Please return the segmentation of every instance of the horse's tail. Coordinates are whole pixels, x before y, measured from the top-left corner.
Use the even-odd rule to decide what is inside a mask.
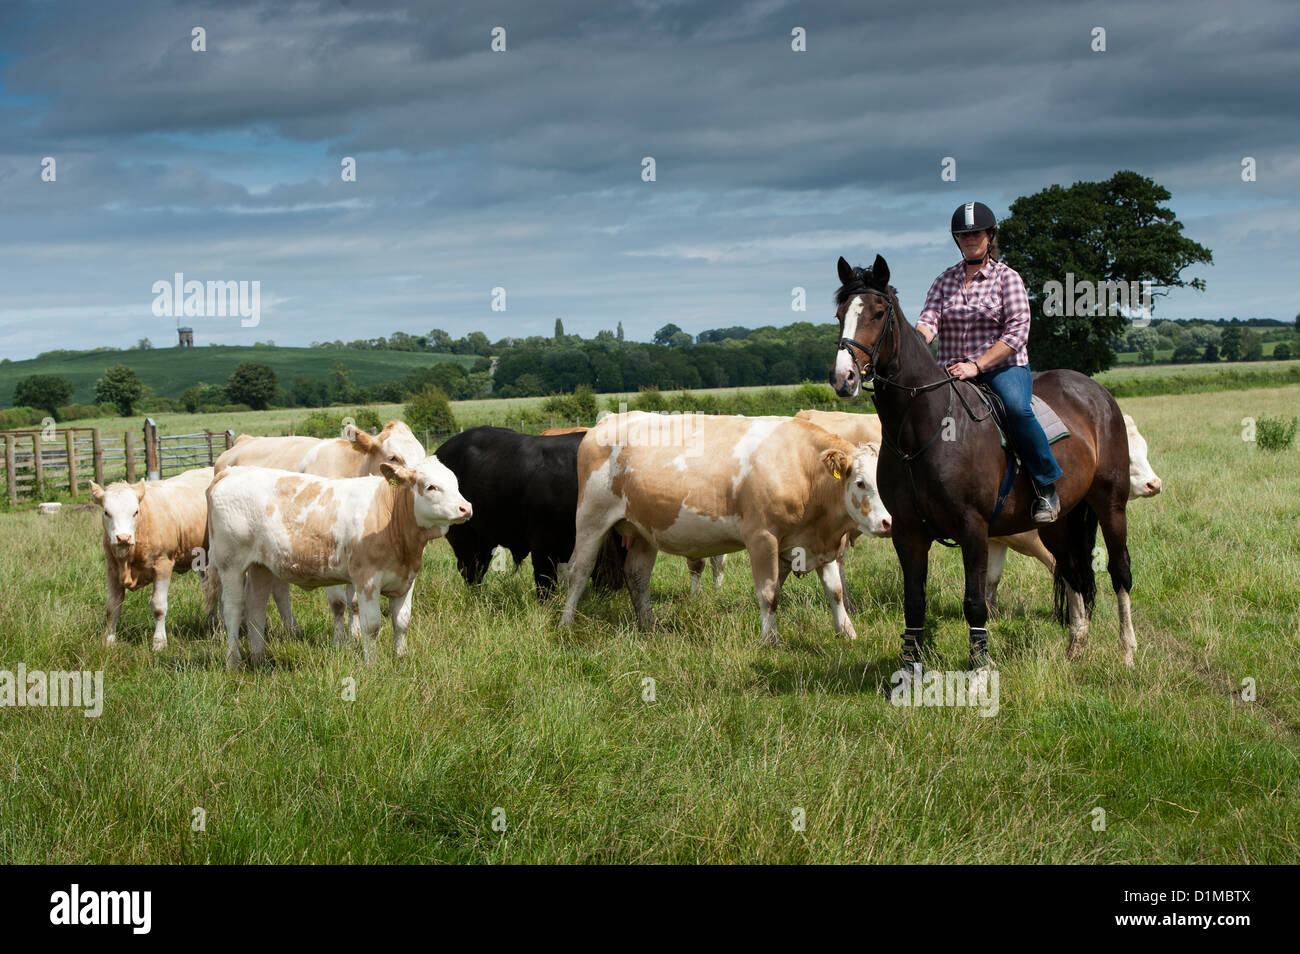
[[[1098,518],[1086,501],[1080,501],[1065,517],[1067,525],[1067,539],[1064,551],[1057,560],[1053,578],[1055,613],[1057,620],[1063,623],[1068,620],[1066,601],[1066,586],[1083,596],[1086,613],[1091,616],[1096,596],[1096,580],[1093,564]]]

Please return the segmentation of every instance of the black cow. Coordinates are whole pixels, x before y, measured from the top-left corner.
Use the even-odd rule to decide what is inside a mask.
[[[574,546],[577,497],[576,451],[585,434],[581,432],[542,437],[522,434],[506,428],[479,426],[452,437],[435,451],[438,459],[456,474],[462,495],[473,505],[473,517],[467,522],[450,527],[446,536],[456,556],[461,577],[470,585],[481,583],[496,545],[507,548],[517,565],[527,556],[532,556],[534,581],[539,598],[545,598],[557,582],[557,564],[568,562]],[[611,533],[593,579],[602,589],[618,589],[624,582],[622,567],[626,552],[616,535]]]

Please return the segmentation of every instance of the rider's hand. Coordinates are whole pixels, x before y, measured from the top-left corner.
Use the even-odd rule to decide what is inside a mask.
[[[980,372],[974,362],[959,362],[949,366],[947,370],[954,377],[960,380],[965,380],[977,376]]]

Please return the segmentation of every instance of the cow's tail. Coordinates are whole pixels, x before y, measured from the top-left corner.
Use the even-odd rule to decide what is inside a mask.
[[[1065,517],[1067,534],[1066,547],[1057,560],[1054,575],[1054,602],[1056,618],[1063,623],[1068,622],[1067,597],[1067,586],[1083,597],[1086,613],[1091,616],[1096,596],[1096,582],[1093,564],[1098,518],[1086,501],[1080,501]]]

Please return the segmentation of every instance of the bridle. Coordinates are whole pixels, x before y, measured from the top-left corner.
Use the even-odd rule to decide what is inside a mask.
[[[872,346],[868,347],[852,338],[840,337],[837,352],[842,350],[849,352],[850,362],[854,364],[854,350],[863,353],[868,363],[857,370],[862,385],[875,380],[878,355],[887,335],[893,332],[895,310],[893,296],[887,292],[872,287],[868,287],[858,295],[870,293],[883,297],[887,304],[887,309],[884,317],[885,327]]]

